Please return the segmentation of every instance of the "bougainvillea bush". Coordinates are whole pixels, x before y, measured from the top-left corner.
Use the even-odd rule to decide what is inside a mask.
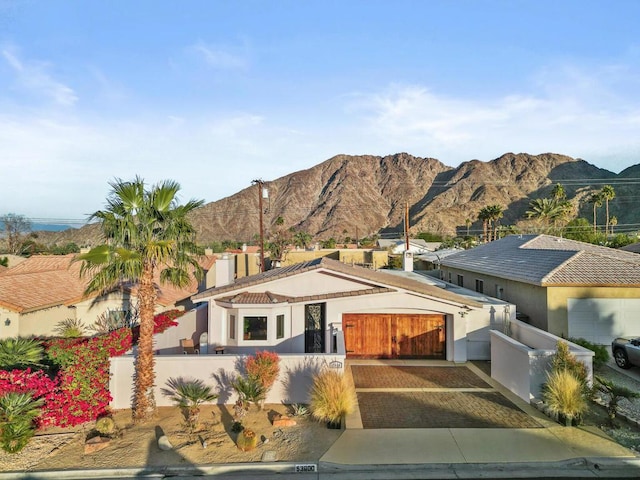
[[[108,333],[86,338],[56,338],[43,341],[46,357],[53,366],[48,371],[30,369],[6,371],[0,370],[0,397],[9,392],[27,393],[31,392],[34,399],[42,398],[44,402],[40,416],[36,420],[37,426],[41,428],[52,426],[64,427],[73,426],[92,421],[107,413],[111,396],[109,392],[109,358],[122,355],[132,348],[134,335],[130,328],[122,328]],[[184,312],[175,310],[156,315],[156,334],[178,323],[174,320]]]

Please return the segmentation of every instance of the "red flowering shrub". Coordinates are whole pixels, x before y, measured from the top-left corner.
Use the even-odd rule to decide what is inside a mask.
[[[45,355],[54,366],[54,372],[49,375],[43,370],[24,370],[0,371],[0,396],[9,392],[33,392],[33,398],[44,398],[44,403],[41,414],[36,421],[39,428],[51,426],[68,427],[92,421],[107,412],[111,396],[109,390],[109,358],[125,354],[133,346],[133,331],[128,328],[122,328],[108,333],[86,338],[57,338],[44,340]],[[154,332],[159,333],[177,324],[174,320],[184,313],[177,309],[157,315],[154,319],[156,325]]]
[[[248,377],[256,380],[268,391],[274,383],[278,376],[279,372],[279,357],[276,352],[264,351],[259,351],[253,356],[248,356],[245,361],[245,367]]]
[[[154,320],[154,334],[162,333],[172,326],[176,326],[179,324],[174,320],[184,314],[183,311],[175,309],[167,311],[155,315]],[[139,325],[137,325],[132,328],[133,338],[133,343],[136,344],[138,340],[139,336]]]

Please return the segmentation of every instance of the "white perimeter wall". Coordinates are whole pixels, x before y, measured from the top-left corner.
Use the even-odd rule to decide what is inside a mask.
[[[541,398],[542,385],[546,382],[552,358],[556,351],[557,343],[561,338],[516,320],[510,323],[511,336],[495,330],[491,330],[491,376],[500,383],[524,400],[528,402],[535,398]],[[595,352],[570,342],[566,342],[569,346],[571,353],[587,367],[588,381],[592,385],[593,372],[592,359]]]
[[[175,404],[162,392],[170,378],[199,379],[210,385],[219,396],[216,403],[221,404],[233,404],[238,398],[231,386],[231,382],[242,370],[244,356],[236,355],[180,355],[156,356],[156,377],[154,393],[157,406],[170,406]],[[344,372],[345,354],[332,354],[308,356],[303,354],[281,354],[280,359],[280,373],[278,379],[268,394],[266,403],[309,403],[309,393],[314,374],[325,368],[332,368]],[[111,376],[109,389],[113,399],[110,405],[113,409],[122,409],[131,408],[133,393],[134,355],[111,358],[110,372]]]

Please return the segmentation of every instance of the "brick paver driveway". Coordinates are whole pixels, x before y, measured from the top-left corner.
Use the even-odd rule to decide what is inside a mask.
[[[538,428],[542,426],[468,368],[464,366],[408,366],[352,365],[351,370],[356,388],[363,428],[379,429],[384,428]]]

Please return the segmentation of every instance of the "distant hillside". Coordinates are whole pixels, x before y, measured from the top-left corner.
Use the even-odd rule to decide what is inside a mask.
[[[384,157],[338,155],[320,164],[265,183],[270,197],[264,200],[264,223],[267,236],[277,217],[283,217],[285,226],[305,231],[320,239],[363,236],[377,233],[382,230],[401,231],[405,207],[409,204],[411,230],[452,234],[464,232],[466,218],[473,220],[472,230],[479,231],[482,225],[477,221],[478,210],[487,205],[500,204],[505,208],[502,224],[511,224],[522,218],[531,199],[547,196],[556,182],[564,184],[568,197],[580,205],[581,215],[592,219],[588,196],[604,184],[613,184],[619,197],[610,204],[611,215],[616,215],[619,224],[640,223],[640,215],[630,202],[640,198],[640,185],[631,178],[640,178],[640,165],[629,168],[617,175],[581,160],[557,154],[532,155],[507,153],[489,162],[471,160],[453,169],[434,158],[423,158],[401,153]],[[233,195],[205,205],[193,213],[192,222],[196,225],[199,243],[224,240],[250,241],[259,231],[258,186],[251,186]],[[80,245],[92,245],[99,241],[99,230],[95,224],[74,230],[55,233],[43,232],[39,237],[40,241],[59,244],[72,241]]]

